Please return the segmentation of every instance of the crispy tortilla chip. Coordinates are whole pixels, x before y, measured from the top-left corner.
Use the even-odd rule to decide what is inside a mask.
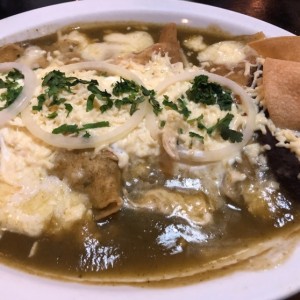
[[[281,37],[269,38],[257,41],[250,42],[248,45],[257,51],[261,55],[264,57],[268,57],[272,58],[277,59],[287,60],[300,62],[300,36],[284,36],[286,37]]]
[[[276,126],[289,129],[300,130],[300,62],[287,61],[267,58],[264,64],[264,68],[263,83],[266,105],[270,115],[270,117]]]

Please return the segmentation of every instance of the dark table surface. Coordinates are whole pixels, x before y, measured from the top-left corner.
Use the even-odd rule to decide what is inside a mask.
[[[248,15],[262,20],[287,30],[296,35],[300,35],[300,0],[189,0],[192,2],[201,3],[219,7],[227,9]],[[32,9],[63,2],[69,2],[73,0],[62,1],[64,0],[0,0],[0,19],[22,12]],[[291,297],[285,300],[300,300],[300,293]]]

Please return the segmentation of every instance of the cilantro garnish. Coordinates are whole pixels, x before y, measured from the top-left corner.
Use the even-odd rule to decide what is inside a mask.
[[[89,132],[86,131],[84,135],[82,136],[85,138],[89,138],[91,135],[90,136]]]
[[[41,111],[43,106],[47,102],[48,98],[51,102],[47,106],[53,106],[63,104],[67,100],[59,95],[64,91],[69,93],[73,93],[71,88],[79,84],[90,84],[94,85],[99,83],[95,80],[88,81],[80,79],[76,77],[68,77],[62,72],[58,70],[53,70],[44,77],[42,82],[42,86],[46,88],[45,92],[37,97],[38,101],[38,105],[32,107],[32,109],[37,111]],[[68,110],[68,116],[72,110],[70,104],[64,107]]]
[[[185,102],[183,99],[180,98],[178,99],[177,100],[179,104],[179,113],[183,115],[186,120],[190,115],[191,113],[191,111],[189,111]]]
[[[105,90],[100,90],[99,85],[97,80],[84,80],[74,77],[67,77],[63,72],[56,70],[50,72],[43,78],[42,85],[45,88],[44,92],[37,97],[37,105],[33,106],[31,110],[42,111],[45,104],[47,107],[64,105],[64,107],[67,112],[67,118],[73,110],[73,106],[69,103],[66,103],[67,99],[62,97],[62,93],[74,93],[72,88],[78,84],[82,84],[87,85],[87,90],[91,93],[87,99],[85,109],[87,113],[95,108],[95,101],[98,100],[102,102],[99,108],[102,113],[110,109],[114,106],[120,108],[124,105],[130,105],[129,113],[132,115],[138,110],[138,105],[146,100],[152,105],[154,113],[157,114],[161,111],[160,103],[155,99],[155,94],[154,90],[149,90],[137,84],[136,82],[122,78],[113,84],[112,95]],[[75,124],[64,124],[52,130],[52,133],[57,134],[77,134],[81,131],[85,131],[84,137],[88,137],[91,135],[85,130],[109,126],[109,122],[98,122],[94,123],[89,123],[79,127]],[[57,109],[55,107],[56,111],[48,114],[47,118],[52,119],[58,116]]]
[[[86,107],[86,112],[87,112],[91,111],[94,107],[94,104],[95,94],[90,94],[87,100]]]
[[[113,102],[111,98],[111,94],[106,91],[102,91],[95,85],[99,83],[96,81],[91,83],[90,83],[87,88],[92,94],[88,97],[86,107],[86,111],[89,111],[93,109],[94,105],[94,101],[95,97],[99,100],[106,102],[106,103],[100,106],[100,111],[103,113],[109,109],[113,107]]]
[[[183,129],[182,128],[178,128],[178,134],[183,134]]]
[[[52,113],[47,116],[48,119],[53,119],[57,117],[58,113],[56,111]]]
[[[216,124],[208,128],[207,127],[207,132],[210,136],[214,131],[218,130],[221,131],[223,127],[224,128],[229,128],[229,125],[232,120],[234,116],[232,114],[228,113],[227,112],[226,116],[221,119],[218,120]]]
[[[55,134],[68,134],[77,133],[79,132],[78,125],[74,124],[72,125],[64,124],[52,130],[52,133]]]
[[[125,93],[137,93],[140,89],[139,85],[132,80],[129,80],[122,78],[118,81],[115,83],[112,91],[113,95],[118,96],[119,96]]]
[[[114,85],[112,93],[116,96],[120,96],[124,95],[123,98],[114,99],[114,105],[118,108],[124,105],[130,105],[130,115],[133,115],[138,109],[139,104],[145,101],[146,97],[147,97],[150,104],[152,105],[154,113],[157,115],[161,110],[160,104],[155,98],[155,94],[154,90],[149,90],[144,87],[137,84],[134,81],[121,78],[121,80],[116,82]]]
[[[7,78],[12,79],[10,80],[15,81],[19,79],[24,79],[24,75],[17,69],[14,68],[14,69],[10,71],[7,75]]]
[[[1,102],[5,102],[3,106],[1,108],[0,106],[0,111],[8,107],[15,101],[22,91],[23,87],[18,84],[17,80],[22,78],[23,80],[24,76],[19,70],[15,69],[12,69],[14,70],[9,71],[7,75],[5,76],[5,80],[1,79],[0,80],[0,88],[2,89],[6,89],[6,92],[3,92],[0,96],[0,100]]]
[[[141,85],[141,89],[144,96],[149,97],[149,102],[151,105],[153,109],[154,114],[157,115],[162,111],[162,109],[159,102],[155,99],[155,95],[156,95],[154,90],[149,90],[142,86]]]
[[[83,128],[78,130],[81,130],[92,129],[99,128],[108,127],[110,126],[108,121],[99,121],[101,122],[89,123],[85,124],[81,127]]]
[[[102,91],[95,85],[98,85],[98,82],[96,81],[94,81],[88,85],[87,89],[93,94],[100,100],[105,100],[111,97],[111,94],[106,91]]]
[[[197,122],[197,125],[198,129],[206,131],[210,136],[214,132],[219,132],[221,136],[224,140],[228,140],[232,143],[239,142],[241,142],[243,138],[243,134],[240,132],[230,129],[229,126],[234,117],[231,113],[227,113],[225,117],[221,119],[218,120],[216,124],[210,127],[206,127],[202,122],[204,117],[203,114],[197,118],[186,121],[190,124],[194,124],[192,123]]]
[[[166,122],[165,120],[161,120],[160,123],[160,128],[163,128],[165,126]]]
[[[115,106],[120,109],[122,105],[123,106],[126,105],[130,105],[130,115],[133,115],[135,111],[136,112],[138,108],[138,104],[141,103],[145,100],[144,96],[141,95],[141,87],[134,82],[134,81],[122,78],[114,84],[112,92],[114,96],[120,96],[125,94],[124,98],[119,99],[115,99]]]
[[[170,101],[169,102],[169,97],[166,95],[164,95],[163,105],[172,109],[176,111],[178,111],[178,107],[177,106],[174,102]]]
[[[103,113],[109,109],[113,107],[113,101],[109,98],[108,97],[106,104],[105,104],[101,106],[100,107],[100,111]]]
[[[67,118],[73,109],[73,106],[72,105],[68,103],[64,103],[65,108],[67,111]]]
[[[211,105],[218,104],[221,110],[225,110],[226,111],[231,110],[231,106],[233,103],[233,99],[230,91],[224,88],[220,85],[212,82],[208,82],[208,76],[200,75],[195,77],[193,81],[192,86],[189,90],[187,90],[186,94],[189,100],[198,103],[202,103],[207,105]]]
[[[231,143],[240,142],[243,140],[243,134],[239,132],[228,128],[225,128],[221,130],[221,135],[224,140],[229,140]]]
[[[46,100],[46,96],[45,94],[41,94],[37,97],[38,103],[37,105],[32,107],[32,110],[41,111],[44,103]]]
[[[239,142],[241,142],[243,138],[243,134],[237,131],[233,130],[229,128],[229,125],[232,120],[234,116],[232,114],[228,113],[227,113],[225,117],[219,120],[218,121],[215,125],[209,128],[207,128],[207,132],[210,136],[213,132],[214,131],[219,131],[221,136],[224,140],[228,140],[232,143]]]
[[[186,105],[186,104],[183,99],[179,98],[177,99],[178,103],[178,105],[175,103],[171,101],[169,101],[169,97],[166,95],[164,95],[163,105],[169,107],[174,110],[183,115],[186,120],[190,115],[191,113],[191,111],[189,111]]]
[[[100,121],[102,122],[90,123],[85,124],[81,127],[77,127],[79,126],[77,124],[73,124],[69,125],[70,124],[64,124],[52,130],[52,133],[55,134],[71,134],[75,133],[77,134],[81,131],[85,131],[88,129],[92,129],[105,127],[109,127],[110,125],[108,121]],[[90,136],[88,132],[87,131],[84,135],[84,137],[88,137]]]
[[[189,136],[192,138],[196,138],[200,140],[201,141],[205,140],[204,139],[204,137],[194,132],[189,132]]]

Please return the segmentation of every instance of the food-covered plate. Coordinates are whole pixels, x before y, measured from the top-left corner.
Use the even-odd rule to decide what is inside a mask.
[[[280,28],[244,15],[205,5],[173,0],[159,1],[126,1],[116,0],[101,2],[94,0],[61,4],[27,12],[0,21],[0,192],[1,257],[0,276],[1,296],[7,298],[80,299],[84,297],[102,297],[108,299],[172,298],[245,299],[280,299],[300,290],[299,195],[300,154],[299,93],[299,38]]]

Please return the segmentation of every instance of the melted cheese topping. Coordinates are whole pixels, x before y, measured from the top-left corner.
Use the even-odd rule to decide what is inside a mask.
[[[247,56],[246,51],[247,53],[247,47],[243,44],[239,42],[233,41],[224,41],[212,45],[208,47],[204,50],[199,53],[197,58],[201,62],[211,62],[218,65],[224,65],[230,67],[234,66],[241,62],[245,60]]]

